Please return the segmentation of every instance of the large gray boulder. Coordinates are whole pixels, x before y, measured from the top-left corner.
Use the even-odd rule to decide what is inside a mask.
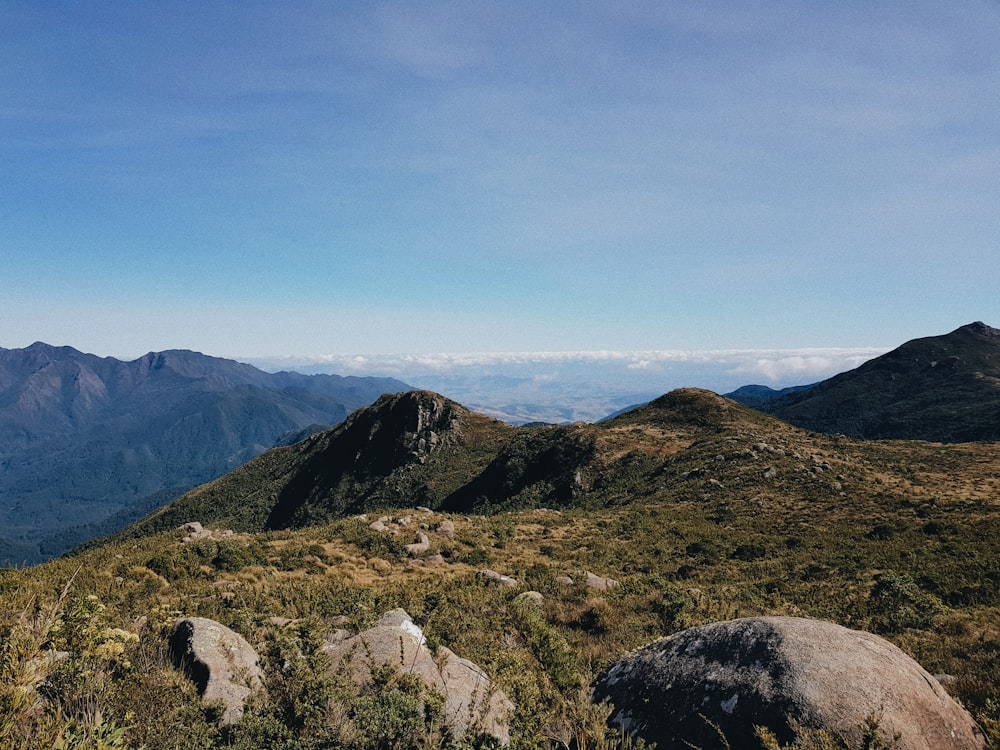
[[[242,636],[222,624],[208,618],[192,617],[177,620],[169,640],[169,648],[176,665],[182,668],[194,682],[202,698],[207,701],[220,700],[225,707],[219,723],[225,725],[238,722],[242,717],[246,700],[254,693],[263,689],[263,673],[260,667],[258,654]]]
[[[404,610],[398,609],[387,613],[372,627],[355,636],[324,645],[332,671],[347,673],[358,686],[367,685],[372,679],[372,669],[386,665],[417,676],[429,687],[438,692],[445,698],[444,721],[454,736],[460,737],[470,732],[491,736],[505,746],[510,742],[509,721],[513,706],[503,692],[493,687],[491,680],[476,664],[458,656],[445,647],[438,647],[436,657],[426,645],[426,640],[421,630]]]
[[[876,718],[884,740],[895,739],[894,750],[986,750],[989,746],[982,731],[931,675],[894,645],[872,634],[851,630],[828,622],[786,617],[740,619],[699,626],[656,642],[613,663],[593,684],[593,700],[615,706],[609,722],[631,735],[656,743],[659,750],[687,748],[756,747],[755,724],[769,728],[783,744],[794,741],[796,726],[828,730],[860,748],[866,722]]]

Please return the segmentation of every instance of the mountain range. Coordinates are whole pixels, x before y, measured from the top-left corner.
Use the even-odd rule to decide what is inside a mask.
[[[377,402],[380,411],[362,413],[339,425],[351,412],[384,394],[410,391],[409,385],[394,379],[265,372],[245,364],[186,351],[151,353],[130,363],[83,354],[74,349],[38,343],[21,350],[0,350],[0,480],[0,563],[34,562],[125,526],[190,489],[238,467],[273,446],[287,446],[286,453],[308,458],[308,470],[294,482],[287,467],[274,470],[289,478],[286,488],[252,475],[257,462],[235,472],[262,488],[253,502],[268,498],[271,508],[239,504],[240,515],[257,514],[252,528],[278,527],[396,503],[474,510],[523,507],[539,502],[557,506],[589,492],[576,479],[595,472],[588,462],[603,461],[595,447],[613,433],[582,424],[515,429],[425,390]],[[746,386],[727,396],[806,430],[857,437],[955,442],[997,439],[1000,416],[1000,331],[977,321],[945,335],[913,340],[852,370],[816,384],[774,391],[764,386]],[[556,476],[544,464],[568,460],[572,466]],[[644,412],[631,409],[608,420],[614,425]],[[279,452],[261,458],[262,465],[274,461]],[[338,455],[334,462],[311,454]],[[628,460],[642,463],[642,450]],[[205,498],[215,490],[198,489]]]
[[[352,411],[375,400],[381,394],[410,388],[396,379],[265,372],[246,364],[183,350],[154,352],[129,362],[40,343],[21,349],[0,349],[0,530],[0,564],[34,562],[64,551],[96,535],[113,531],[191,488],[236,467],[279,442],[293,440],[341,421]]]
[[[56,746],[83,737],[110,738],[133,747],[381,748],[453,746],[434,719],[434,695],[420,692],[396,629],[387,649],[408,665],[406,673],[380,672],[371,685],[352,688],[334,668],[331,653],[387,622],[401,622],[443,661],[452,654],[477,667],[509,698],[511,748],[633,747],[631,738],[612,736],[604,723],[612,710],[588,703],[595,675],[644,644],[709,623],[775,616],[827,621],[886,637],[927,670],[915,683],[957,698],[979,724],[980,750],[1000,743],[1000,653],[996,615],[1000,600],[1000,443],[872,440],[800,427],[707,390],[684,387],[600,422],[513,427],[426,389],[384,394],[334,426],[264,452],[116,532],[39,566],[0,570],[0,637],[9,632],[0,676],[0,738],[19,738],[18,746]],[[228,627],[256,648],[265,686],[236,724],[224,726],[198,672],[167,656],[179,622],[194,620],[217,633]],[[857,693],[856,676],[878,673],[873,706],[854,741],[804,726],[801,737],[760,743],[762,747],[897,747],[880,698],[898,694],[898,670],[874,670],[868,653],[838,681]],[[988,374],[991,333],[972,325],[931,344],[951,353],[958,338]],[[785,663],[770,652],[740,647],[755,664]],[[673,698],[651,694],[643,682],[634,692],[658,710]],[[736,747],[713,723],[714,734],[701,747]],[[955,387],[955,410],[960,409],[970,390]],[[245,686],[247,671],[221,668]],[[714,702],[727,717],[737,700]],[[809,648],[827,652],[827,641],[812,641]]]

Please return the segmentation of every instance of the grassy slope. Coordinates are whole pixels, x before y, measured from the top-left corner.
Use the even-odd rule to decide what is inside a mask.
[[[177,530],[125,540],[35,568],[0,573],[0,621],[23,636],[78,569],[64,608],[70,612],[82,596],[95,595],[105,608],[95,623],[137,631],[141,639],[128,647],[129,666],[85,657],[59,667],[56,696],[86,721],[84,707],[100,703],[105,724],[113,720],[134,746],[292,746],[286,736],[313,748],[335,740],[349,745],[349,722],[313,722],[316,703],[366,707],[368,703],[320,679],[309,648],[319,629],[360,629],[391,607],[404,606],[423,628],[432,644],[442,643],[483,666],[514,699],[517,747],[547,747],[553,736],[587,732],[593,718],[583,706],[581,688],[607,662],[650,640],[698,623],[754,614],[787,614],[818,617],[885,634],[932,672],[954,675],[949,686],[999,743],[1000,734],[1000,445],[869,442],[809,434],[701,392],[686,390],[609,423],[513,434],[545,443],[561,433],[591,447],[573,480],[584,507],[451,516],[457,528],[454,540],[431,530],[432,552],[441,551],[447,565],[410,568],[404,550],[414,525],[397,536],[373,533],[359,517],[301,529],[238,535],[227,540],[182,544]],[[161,628],[177,613],[215,617],[259,643],[269,670],[270,700],[235,730],[221,734],[162,654]],[[582,568],[621,580],[622,588],[603,593],[559,586],[557,575]],[[523,584],[514,590],[487,587],[473,575],[484,566],[512,575]],[[540,614],[514,603],[515,594],[532,587],[547,596]],[[62,730],[50,706],[34,722],[36,737]],[[79,652],[94,651],[99,633],[75,637]],[[270,617],[305,618],[299,629],[273,625]],[[514,440],[492,455],[524,455]],[[443,515],[410,514],[433,528]],[[168,707],[153,718],[140,708],[152,703]]]

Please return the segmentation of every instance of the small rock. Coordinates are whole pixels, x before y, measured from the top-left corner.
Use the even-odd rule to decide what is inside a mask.
[[[437,531],[444,534],[448,539],[453,539],[455,535],[455,525],[450,519],[446,519],[437,524]]]
[[[430,547],[429,540],[425,533],[420,532],[417,536],[418,540],[417,542],[406,545],[405,549],[409,554],[414,555],[422,554],[428,551]]]
[[[519,584],[515,578],[502,574],[492,570],[485,569],[477,572],[477,577],[481,579],[507,587],[515,587]]]
[[[618,588],[621,586],[620,582],[611,578],[599,576],[589,571],[582,571],[572,575],[578,576],[573,580],[583,580],[585,586],[592,589],[601,591]]]

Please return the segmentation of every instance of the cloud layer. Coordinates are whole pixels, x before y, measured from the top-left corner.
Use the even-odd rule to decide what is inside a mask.
[[[747,384],[763,384],[775,388],[813,383],[854,367],[887,351],[880,348],[825,348],[785,350],[724,350],[505,352],[457,354],[346,355],[258,358],[247,360],[267,370],[290,369],[306,372],[394,376],[415,387],[434,390],[478,410],[512,422],[546,421],[550,422],[597,421],[625,407],[649,400],[678,387],[703,387],[723,394]]]

